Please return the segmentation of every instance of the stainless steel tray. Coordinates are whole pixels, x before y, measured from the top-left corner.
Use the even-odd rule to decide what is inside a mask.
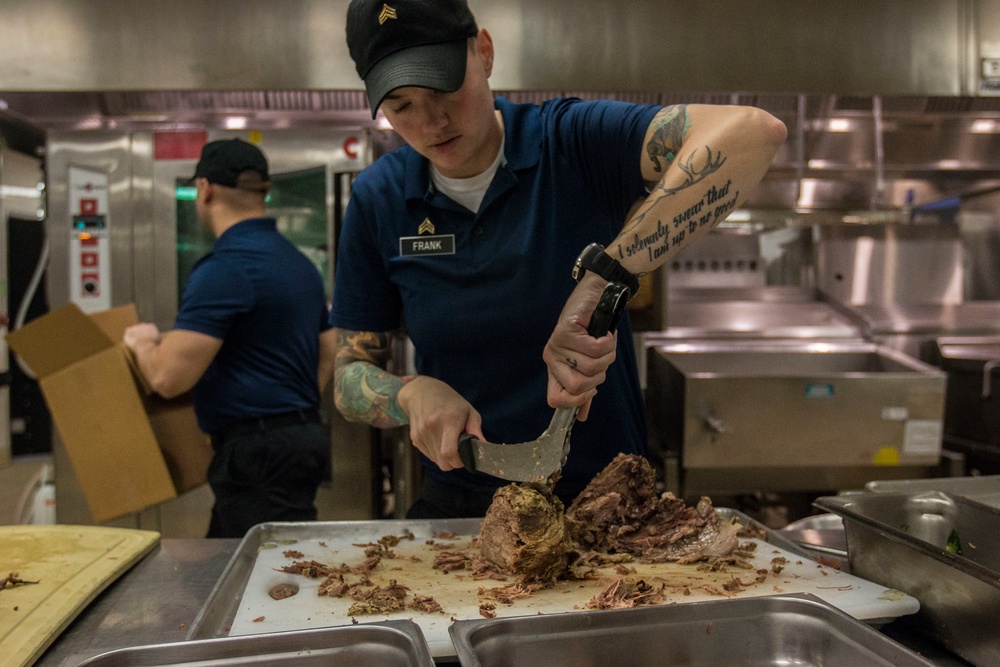
[[[482,521],[478,518],[460,519],[421,521],[370,521],[271,523],[260,524],[252,528],[243,539],[191,626],[187,639],[193,640],[228,636],[229,632],[257,559],[258,550],[265,544],[285,540],[291,535],[300,540],[328,538],[333,530],[339,535],[353,541],[364,542],[385,534],[401,534],[408,531],[418,534],[451,533],[462,535],[477,535]],[[764,530],[767,542],[787,551],[809,558],[808,553],[796,544],[753,520],[743,513],[727,508],[717,508],[717,512],[725,521],[735,517],[744,525],[756,524]]]
[[[808,594],[759,597],[596,612],[572,612],[558,615],[458,621],[449,628],[462,667],[539,666],[547,667],[626,664],[634,667],[716,665],[822,665],[829,667],[934,665],[863,623]]]
[[[375,623],[228,638],[188,641],[115,650],[96,656],[81,663],[81,667],[148,667],[173,665],[199,667],[230,667],[256,665],[278,665],[282,667],[333,665],[340,667],[366,667],[373,664],[388,667],[432,667],[434,663],[419,626],[408,620],[393,620]]]
[[[929,478],[909,480],[895,480],[873,481],[866,484],[865,489],[870,492],[887,493],[910,493],[926,491],[940,491],[967,498],[993,507],[1000,508],[1000,474],[990,476],[975,476],[943,478]]]
[[[386,534],[400,534],[420,523],[426,534],[449,532],[459,534],[477,534],[482,520],[470,519],[418,521],[350,521],[331,523],[322,522],[266,523],[254,526],[245,536],[192,624],[188,637],[192,640],[227,636],[255,564],[259,547],[264,544],[285,538],[293,532],[298,539],[321,539],[329,536],[332,530],[360,541],[370,540],[374,536]]]
[[[420,626],[434,659],[454,659],[456,654],[447,630],[454,621],[480,618],[481,610],[477,592],[485,583],[471,579],[463,572],[448,574],[432,568],[441,533],[452,533],[458,549],[468,548],[480,527],[481,519],[464,520],[264,523],[249,530],[192,625],[188,638],[192,640],[218,637],[251,635],[340,625],[351,622],[350,598],[317,597],[319,581],[281,572],[289,550],[302,553],[302,559],[338,563],[363,558],[363,547],[385,536],[412,533],[415,538],[392,547],[398,557],[378,573],[383,580],[399,579],[416,595],[432,595],[446,613],[400,611]],[[778,592],[814,594],[856,618],[874,625],[917,611],[919,604],[913,597],[820,564],[808,557],[807,552],[782,536],[762,526],[763,538],[754,541],[772,548],[759,548],[752,558],[757,569],[766,568],[777,555],[788,559],[777,579],[733,593],[738,597],[760,597]],[[583,582],[562,582],[509,605],[497,605],[497,617],[568,613],[581,608],[608,583],[595,580]],[[653,564],[633,563],[643,576],[686,585],[695,575],[701,583],[723,586],[732,574],[694,571],[691,567],[672,563]],[[266,591],[291,578],[301,587],[293,605],[271,600]],[[686,604],[714,598],[703,586],[693,586],[687,594],[677,593],[672,601]],[[737,518],[746,526],[753,521],[747,516],[732,509],[717,509],[723,519]]]
[[[817,507],[842,516],[847,534],[848,554],[851,571],[858,576],[907,593],[920,600],[917,621],[951,651],[977,665],[1000,665],[1000,650],[996,622],[1000,614],[1000,510],[953,494],[931,491],[905,494],[871,493],[819,498],[814,503]],[[958,538],[962,555],[953,553],[947,547],[953,535]]]

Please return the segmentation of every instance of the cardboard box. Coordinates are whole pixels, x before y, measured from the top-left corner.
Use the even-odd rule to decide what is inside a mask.
[[[189,395],[170,400],[155,396],[141,380],[128,349],[121,342],[125,328],[139,321],[133,304],[87,316],[72,302],[7,335],[9,347],[19,354],[38,377],[41,388],[95,522],[102,523],[175,498],[179,494],[205,483],[207,467],[213,455],[209,437],[198,428]]]

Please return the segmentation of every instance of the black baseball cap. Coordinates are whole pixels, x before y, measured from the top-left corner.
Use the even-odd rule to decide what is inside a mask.
[[[194,178],[205,178],[212,183],[234,188],[255,189],[265,189],[270,180],[267,160],[262,151],[253,144],[238,138],[211,141],[202,148],[200,159],[196,167]],[[258,174],[261,180],[250,183],[240,179],[240,175],[248,171]]]
[[[467,55],[467,39],[478,34],[477,24],[465,0],[352,0],[348,8],[346,24],[347,42],[358,73],[364,81],[373,118],[385,97],[394,89],[406,86],[414,86],[449,92],[457,91],[464,83]]]

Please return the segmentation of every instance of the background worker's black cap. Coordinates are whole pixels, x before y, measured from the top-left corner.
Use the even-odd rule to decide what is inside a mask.
[[[202,149],[201,156],[195,171],[194,178],[205,178],[212,183],[234,188],[259,189],[270,181],[267,161],[262,151],[254,145],[238,138],[209,142]],[[253,178],[253,183],[240,182],[239,176],[248,171],[260,175],[260,182]]]
[[[348,9],[346,25],[347,42],[358,73],[364,81],[373,118],[386,95],[396,88],[414,86],[449,92],[457,91],[464,82],[467,57],[467,40],[478,33],[477,24],[465,0],[352,0]]]

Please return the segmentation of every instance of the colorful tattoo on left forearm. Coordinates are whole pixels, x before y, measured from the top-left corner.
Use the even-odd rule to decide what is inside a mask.
[[[397,401],[399,391],[405,383],[404,378],[393,375],[367,362],[357,361],[337,369],[335,376],[335,402],[341,413],[349,420],[369,424],[378,428],[388,428],[407,424],[409,420]]]
[[[337,408],[348,420],[368,424],[380,428],[386,428],[408,424],[408,418],[397,402],[398,392],[407,380],[383,370],[389,356],[389,336],[385,333],[338,330],[336,336],[337,350],[334,377],[334,397]]]

